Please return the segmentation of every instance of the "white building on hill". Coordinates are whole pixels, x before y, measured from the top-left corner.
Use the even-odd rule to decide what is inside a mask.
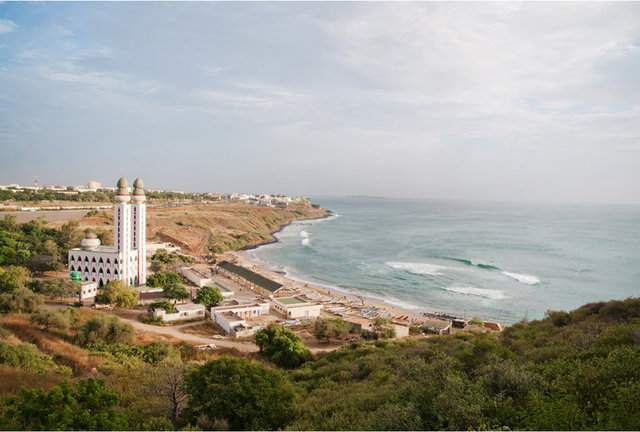
[[[116,203],[114,207],[114,246],[102,246],[96,235],[92,233],[88,233],[83,240],[80,248],[70,249],[69,254],[69,272],[80,272],[80,281],[95,281],[99,287],[113,280],[122,280],[125,284],[136,285],[146,283],[146,211],[144,187],[141,179],[135,179],[133,194],[130,196],[127,179],[121,178],[118,182],[118,189],[115,197]]]

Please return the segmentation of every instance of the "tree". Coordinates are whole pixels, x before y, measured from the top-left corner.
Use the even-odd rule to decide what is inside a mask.
[[[298,367],[305,362],[313,358],[309,350],[303,343],[301,338],[296,334],[280,325],[274,324],[270,324],[267,329],[263,329],[257,332],[255,338],[260,350],[266,356],[270,358],[272,362],[281,367],[288,368]]]
[[[393,339],[396,335],[395,329],[391,320],[387,318],[376,318],[373,327],[378,336],[384,339]]]
[[[34,286],[33,290],[48,297],[59,296],[62,301],[66,297],[78,295],[82,287],[82,286],[79,282],[69,278],[57,278],[55,279],[43,280],[36,286]]]
[[[79,345],[84,346],[91,344],[101,346],[118,343],[131,344],[134,336],[134,330],[131,324],[122,322],[115,316],[107,316],[101,315],[90,319],[84,324],[78,328],[76,339]]]
[[[26,288],[19,288],[7,293],[0,294],[0,313],[30,313],[41,307],[44,303],[43,296],[34,293],[30,290]]]
[[[95,298],[95,302],[101,304],[110,304],[118,308],[132,308],[136,306],[139,300],[139,292],[133,287],[129,285],[125,285],[121,280],[115,280],[109,282]]]
[[[207,418],[210,422],[226,420],[230,430],[275,430],[285,427],[294,395],[291,385],[279,371],[268,369],[260,365],[250,363],[244,359],[221,358],[207,363],[188,374],[185,379],[188,398],[186,418],[194,422],[199,418]]]
[[[180,360],[172,359],[168,359],[162,361],[154,367],[150,369],[150,386],[149,391],[156,395],[161,397],[165,402],[166,410],[170,412],[171,418],[174,423],[182,411],[185,405],[188,396],[185,390],[184,381],[185,375],[189,369],[188,366],[184,365]]]
[[[334,319],[328,318],[318,318],[314,324],[314,334],[317,340],[326,338],[327,342],[332,338],[341,338],[347,335],[351,329],[351,325],[343,320],[343,319],[339,317]]]
[[[218,288],[211,286],[205,286],[200,289],[197,293],[194,303],[202,304],[207,308],[215,307],[219,303],[225,299],[220,292]]]
[[[66,380],[54,388],[47,394],[42,390],[27,390],[22,388],[18,396],[9,397],[6,406],[3,420],[17,430],[125,430],[128,426],[128,419],[123,413],[115,410],[118,400],[117,395],[106,390],[104,379],[88,378],[72,386]]]
[[[0,273],[0,292],[11,292],[15,290],[15,289],[24,288],[30,280],[30,272],[27,268],[20,266],[10,266],[2,273]]]
[[[183,285],[178,283],[171,283],[173,284],[166,285],[163,289],[163,294],[165,298],[173,299],[175,304],[179,300],[183,300],[189,298],[189,293]]]

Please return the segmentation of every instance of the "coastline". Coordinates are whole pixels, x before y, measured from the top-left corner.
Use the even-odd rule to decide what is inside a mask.
[[[275,243],[279,241],[275,235],[282,231],[293,223],[299,221],[307,221],[320,220],[329,218],[335,214],[331,210],[325,209],[328,213],[323,216],[310,218],[293,219],[285,223],[280,225],[274,230],[269,233],[270,236],[270,240],[249,245],[248,245],[236,250],[239,251],[247,251],[259,248],[259,247]]]
[[[381,315],[388,315],[395,323],[411,326],[425,325],[438,328],[444,327],[450,323],[449,319],[431,314],[423,314],[417,306],[414,310],[394,303],[392,299],[382,298],[363,291],[357,292],[349,291],[333,286],[324,286],[320,283],[300,280],[267,267],[267,263],[262,262],[248,252],[259,247],[279,242],[279,240],[275,235],[297,221],[306,221],[327,219],[335,214],[327,209],[327,215],[320,217],[295,219],[279,226],[269,234],[273,239],[222,254],[220,258],[233,261],[240,265],[302,293],[311,291],[321,296],[339,299],[346,302],[359,302],[365,307],[371,307],[378,308]]]

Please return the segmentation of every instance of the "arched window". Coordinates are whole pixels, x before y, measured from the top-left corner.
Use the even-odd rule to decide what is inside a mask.
[[[99,274],[103,274],[104,272],[103,273],[103,268],[100,268],[98,272]]]
[[[84,262],[88,263],[89,261],[88,257],[86,255],[84,258]]]
[[[118,275],[118,270],[117,267],[114,271],[114,275]]]
[[[107,258],[106,262],[107,264],[111,264],[110,258]]]
[[[118,265],[118,260],[116,257],[114,260],[114,264],[117,265]]]
[[[109,275],[111,274],[110,269],[107,269],[106,274]]]
[[[88,267],[85,267],[84,269],[84,273],[89,273],[89,271]]]
[[[93,256],[91,261],[92,263],[96,263],[96,259],[95,256]]]
[[[98,263],[103,264],[104,262],[102,257],[100,257],[98,261]]]
[[[98,286],[100,287],[103,287],[104,285],[103,279],[101,278],[100,277],[99,282]]]

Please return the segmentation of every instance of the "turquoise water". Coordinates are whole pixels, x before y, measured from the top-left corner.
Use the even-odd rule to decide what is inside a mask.
[[[640,206],[505,204],[466,202],[361,198],[314,198],[324,207],[333,211],[336,215],[326,220],[294,223],[278,234],[279,242],[252,250],[251,255],[274,270],[284,272],[292,278],[324,285],[337,290],[352,291],[422,311],[451,313],[460,316],[475,316],[510,324],[525,318],[534,319],[543,317],[546,310],[570,310],[588,302],[623,298],[640,295]]]

